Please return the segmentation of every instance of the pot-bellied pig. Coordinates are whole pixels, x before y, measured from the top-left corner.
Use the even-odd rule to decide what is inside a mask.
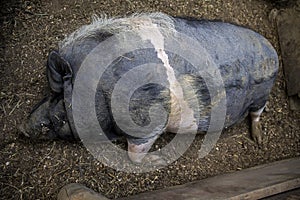
[[[107,137],[111,139],[121,135],[127,139],[129,158],[134,162],[142,162],[154,142],[163,132],[188,133],[193,131],[200,132],[205,132],[209,129],[212,119],[211,112],[219,98],[226,99],[223,128],[230,126],[245,118],[250,112],[251,120],[251,131],[253,139],[259,144],[262,142],[259,119],[266,103],[278,71],[278,57],[273,47],[263,36],[249,29],[228,23],[213,21],[190,19],[171,17],[161,13],[145,13],[122,18],[95,18],[91,24],[81,27],[61,42],[57,51],[53,51],[48,55],[47,70],[47,77],[52,93],[42,101],[34,108],[21,129],[25,135],[33,138],[54,139],[52,138],[80,139],[74,118],[74,102],[83,100],[83,107],[90,106],[84,94],[77,95],[74,101],[74,92],[76,82],[81,88],[79,78],[85,82],[94,81],[96,88],[95,93],[91,96],[98,123]],[[123,86],[130,96],[128,104],[129,112],[129,118],[138,126],[146,129],[151,122],[153,115],[166,112],[167,120],[162,119],[163,125],[148,133],[140,136],[128,132],[116,122],[118,111],[124,109],[120,103],[113,104],[112,99],[116,85]],[[217,82],[224,88],[224,93],[211,91],[211,85]],[[135,83],[139,81],[145,83],[131,91],[133,87],[128,87],[126,81]],[[96,68],[85,68],[95,58]],[[102,66],[101,60],[113,59],[108,65]],[[91,132],[95,130],[93,122],[87,128]],[[139,46],[133,46],[138,42],[143,41],[148,44]],[[93,75],[98,73],[102,71],[97,81]],[[84,85],[86,93],[90,91],[89,85]],[[123,53],[115,58],[115,51],[119,51]],[[75,112],[85,113],[79,106]],[[117,39],[109,40],[115,36],[124,34]],[[152,109],[153,105],[165,111]],[[96,56],[97,48],[103,49]],[[215,71],[205,72],[215,67]],[[131,73],[131,78],[123,79]],[[147,84],[144,79],[150,79]],[[124,100],[122,96],[118,100]]]

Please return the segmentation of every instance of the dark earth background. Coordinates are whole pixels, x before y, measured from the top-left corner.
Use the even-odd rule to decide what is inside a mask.
[[[142,1],[132,0],[104,0],[100,1],[90,0],[66,0],[42,1],[38,0],[28,1],[12,0],[14,1],[1,1],[0,85],[1,89],[0,100],[0,199],[55,199],[57,194],[61,187],[69,183],[76,182],[86,185],[110,198],[115,198],[167,187],[205,178],[211,176],[288,158],[300,156],[300,113],[289,111],[282,66],[270,97],[270,101],[261,119],[265,142],[262,148],[258,148],[250,138],[248,118],[239,124],[224,131],[216,146],[210,154],[203,159],[198,159],[198,151],[201,146],[202,136],[197,136],[194,142],[186,153],[179,159],[165,168],[148,173],[140,174],[134,174],[116,171],[97,162],[81,143],[60,141],[37,142],[31,141],[20,134],[18,128],[35,104],[49,92],[45,74],[45,64],[48,52],[56,48],[59,41],[82,25],[90,22],[90,16],[95,13],[105,13],[111,16],[121,16],[139,11],[161,11],[174,16],[186,16],[199,18],[216,19],[249,27],[263,35],[271,42],[278,52],[281,60],[277,32],[275,22],[269,19],[269,13],[276,5],[270,1],[256,0],[207,0],[203,1],[189,0],[167,0],[163,1],[149,0]],[[166,135],[156,143],[160,147],[170,136]]]

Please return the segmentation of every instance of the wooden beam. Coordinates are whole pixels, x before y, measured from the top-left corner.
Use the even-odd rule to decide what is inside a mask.
[[[257,199],[269,196],[300,187],[300,157],[276,162],[247,169],[232,173],[225,174],[189,183],[160,190],[143,193],[133,196],[119,199],[122,200],[130,200],[153,199],[158,200],[162,199],[167,200],[179,200],[186,199],[190,200],[195,199],[199,200],[204,199],[206,200],[211,199],[229,199],[233,200],[242,199]]]

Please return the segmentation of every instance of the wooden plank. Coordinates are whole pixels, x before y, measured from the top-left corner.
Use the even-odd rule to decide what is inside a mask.
[[[299,200],[300,198],[300,188],[292,190],[291,190],[278,194],[268,197],[261,199],[262,200]]]
[[[289,96],[300,94],[300,84],[299,80],[300,74],[300,47],[299,49],[300,43],[300,7],[292,7],[291,8],[280,10],[280,11],[277,17],[277,26],[280,44],[282,54],[284,71],[287,83],[287,91]],[[297,1],[300,6],[300,0]]]
[[[124,200],[128,200],[153,199],[158,200],[162,199],[167,200],[177,200],[186,199],[190,200],[195,199],[206,199],[204,200],[213,199],[229,199],[233,200],[238,199],[256,199],[265,197],[280,193],[291,189],[300,188],[300,158],[294,158],[247,169],[232,173],[224,174],[194,182],[189,183],[160,190],[143,193],[131,197],[121,198]]]
[[[287,91],[289,98],[289,105],[291,110],[300,110],[300,83],[299,79],[300,75],[300,47],[299,49],[300,43],[300,0],[297,0],[297,3],[295,3],[295,6],[285,9],[279,10],[277,18],[276,16],[277,22],[277,27],[282,56],[285,79],[287,84]]]

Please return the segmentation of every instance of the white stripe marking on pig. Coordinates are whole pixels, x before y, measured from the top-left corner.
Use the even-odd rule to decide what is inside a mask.
[[[177,81],[174,70],[170,65],[168,57],[164,49],[164,37],[159,28],[157,24],[153,23],[150,18],[137,18],[135,19],[133,18],[131,23],[135,24],[134,29],[143,40],[150,40],[150,41],[154,47],[158,57],[163,63],[166,69],[167,76],[170,87],[170,92],[172,93],[171,98],[171,112],[169,118],[168,124],[166,128],[170,130],[174,130],[178,127],[178,133],[195,133],[198,127],[196,121],[194,117],[194,111],[190,108],[188,104],[184,98],[183,90],[179,82]],[[180,122],[178,120],[178,114],[179,118]]]

